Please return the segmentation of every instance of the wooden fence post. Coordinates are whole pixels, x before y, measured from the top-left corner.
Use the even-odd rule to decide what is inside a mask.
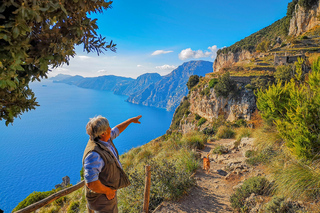
[[[144,199],[143,210],[144,213],[148,213],[149,211],[149,206],[150,194],[151,178],[151,167],[150,165],[146,165],[145,169],[146,173],[145,182]]]

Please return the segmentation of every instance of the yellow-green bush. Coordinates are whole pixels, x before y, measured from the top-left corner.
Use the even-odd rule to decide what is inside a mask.
[[[267,122],[275,124],[278,132],[285,141],[287,146],[295,156],[301,159],[308,160],[314,159],[320,151],[320,70],[320,58],[312,65],[312,71],[308,75],[307,80],[304,80],[304,75],[302,71],[303,60],[300,60],[295,64],[296,68],[296,73],[295,78],[288,83],[282,85],[281,82],[276,85],[270,86],[268,90],[264,91],[260,90],[257,94],[257,106],[260,111],[262,116]]]
[[[224,125],[219,127],[217,132],[216,135],[217,138],[233,138],[235,134],[234,130],[230,127],[228,127]]]
[[[251,128],[239,127],[241,128],[236,129],[236,140],[239,141],[243,138],[246,137],[250,137],[252,133],[252,129]]]

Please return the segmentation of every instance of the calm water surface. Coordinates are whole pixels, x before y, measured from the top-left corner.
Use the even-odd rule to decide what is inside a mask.
[[[53,189],[55,185],[62,182],[62,177],[68,175],[71,179],[71,183],[75,184],[80,181],[81,162],[84,149],[88,140],[88,136],[85,132],[85,127],[89,119],[97,115],[101,115],[107,117],[112,127],[133,116],[142,115],[141,124],[131,124],[114,142],[121,154],[135,147],[142,145],[159,136],[163,135],[169,127],[173,113],[162,109],[137,105],[125,102],[127,96],[114,95],[113,92],[84,89],[64,84],[52,83],[49,79],[41,82],[32,83],[32,89],[36,94],[40,107],[23,114],[20,119],[16,119],[13,125],[5,126],[4,122],[0,122],[0,160],[1,164],[0,173],[0,209],[10,213],[16,205],[33,191],[45,191]]]

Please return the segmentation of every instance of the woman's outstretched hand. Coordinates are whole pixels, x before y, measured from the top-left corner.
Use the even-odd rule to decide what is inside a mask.
[[[141,115],[138,116],[133,118],[132,119],[133,124],[134,123],[139,123],[140,124],[142,123],[138,120],[143,116]]]

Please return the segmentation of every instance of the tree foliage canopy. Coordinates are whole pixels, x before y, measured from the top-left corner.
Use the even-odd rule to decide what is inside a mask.
[[[83,45],[86,52],[96,52],[98,54],[109,49],[115,51],[115,45],[112,41],[107,43],[104,38],[96,32],[98,28],[97,23],[97,19],[92,19],[87,16],[93,13],[101,13],[106,9],[110,8],[112,1],[98,0],[94,1],[80,0],[72,0],[68,1],[64,0],[19,0],[15,1],[9,0],[4,0],[0,6],[0,120],[5,119],[7,125],[23,112],[33,109],[38,105],[34,94],[29,87],[29,83],[36,80],[40,81],[40,78],[46,78],[50,67],[55,68],[65,63],[68,64],[70,57],[75,56],[75,45]]]
[[[191,90],[194,86],[198,84],[199,80],[199,76],[197,75],[191,75],[188,80],[187,85],[186,83],[188,90]]]
[[[293,154],[302,159],[309,160],[315,158],[319,158],[320,148],[320,59],[319,57],[312,67],[312,71],[305,80],[301,69],[302,59],[296,65],[296,73],[294,78],[292,78],[290,82],[283,84],[281,82],[276,85],[270,86],[268,90],[264,91],[260,90],[257,94],[257,106],[260,111],[263,118],[275,124],[280,135],[286,142],[286,144]]]
[[[227,98],[229,95],[230,94],[234,95],[237,91],[238,90],[236,82],[230,78],[230,73],[228,72],[219,77],[218,82],[214,87],[215,92],[218,97],[222,97]]]

